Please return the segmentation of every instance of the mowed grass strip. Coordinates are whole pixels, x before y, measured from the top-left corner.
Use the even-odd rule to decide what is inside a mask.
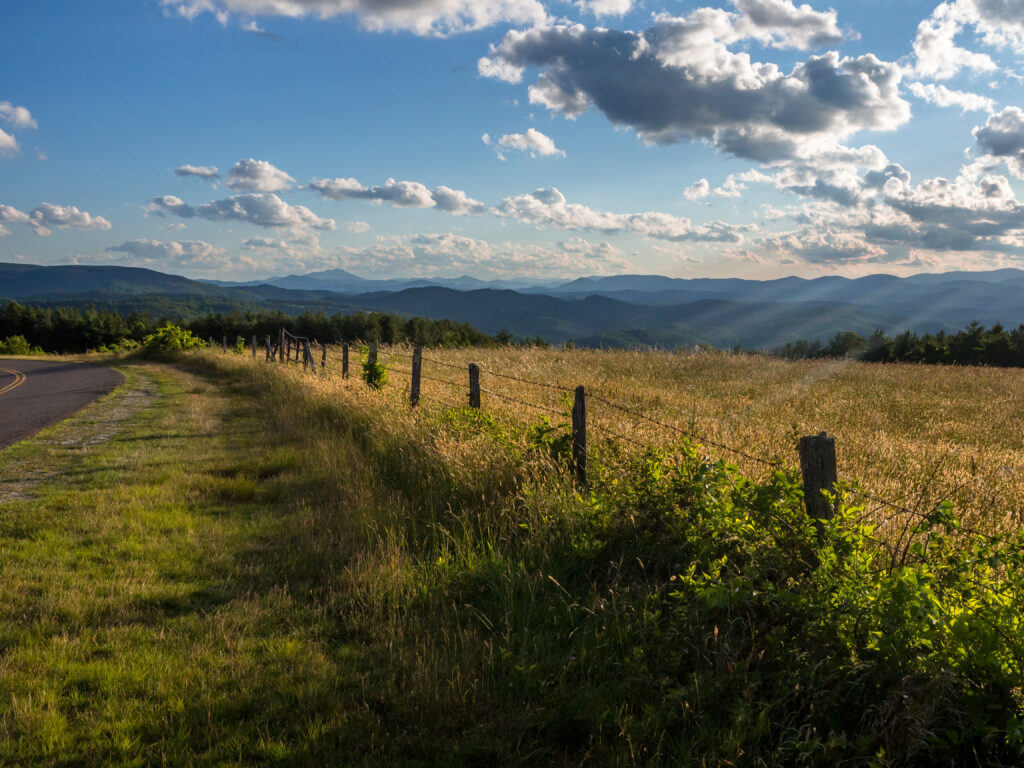
[[[0,474],[42,466],[41,479],[0,508],[0,765],[319,764],[338,752],[339,733],[374,735],[362,703],[358,648],[337,635],[337,623],[329,621],[317,596],[339,550],[339,533],[310,508],[308,494],[317,487],[317,472],[303,461],[300,435],[266,441],[260,415],[229,390],[164,366],[126,366],[127,384],[68,423],[0,454]],[[69,437],[93,420],[96,409],[113,406],[147,387],[159,395],[127,418],[107,440],[77,447]]]

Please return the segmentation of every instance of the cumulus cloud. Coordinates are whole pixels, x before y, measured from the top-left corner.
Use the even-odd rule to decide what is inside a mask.
[[[313,179],[308,186],[326,199],[340,201],[356,199],[369,201],[378,204],[388,202],[397,207],[435,208],[456,215],[482,213],[485,209],[484,204],[471,198],[464,192],[441,185],[433,190],[418,182],[398,181],[390,178],[382,185],[366,187],[353,178],[337,178],[333,179]]]
[[[371,30],[407,30],[419,35],[440,36],[479,29],[503,22],[522,24],[542,24],[548,19],[542,4],[537,0],[160,0],[166,11],[191,20],[204,12],[212,12],[224,24],[233,12],[244,17],[265,16],[282,16],[296,18],[311,16],[329,18],[341,15],[354,15],[364,27]]]
[[[202,241],[159,241],[148,239],[128,240],[120,245],[107,248],[107,253],[124,253],[132,255],[137,262],[157,265],[171,263],[178,265],[197,264],[210,264],[217,263],[220,257],[225,254],[225,250]]]
[[[629,12],[633,6],[632,0],[580,0],[575,4],[583,11],[588,12],[596,16],[622,16]]]
[[[993,99],[970,92],[952,90],[943,85],[928,83],[913,82],[908,84],[909,89],[918,99],[943,107],[959,107],[962,113],[970,111],[994,111],[994,103]]]
[[[15,129],[37,129],[38,125],[27,108],[20,106],[16,106],[7,101],[0,101],[0,118],[9,124]]]
[[[734,243],[742,241],[743,233],[752,229],[752,225],[732,225],[717,221],[699,225],[693,224],[691,220],[659,212],[620,214],[596,211],[580,204],[569,203],[559,190],[553,187],[538,189],[531,193],[506,198],[493,210],[496,215],[536,226],[551,226],[571,230],[597,231],[607,234],[630,233],[650,238],[675,242],[694,241],[701,242]]]
[[[505,160],[505,151],[512,150],[528,153],[532,157],[565,156],[565,152],[557,148],[553,140],[541,132],[533,128],[528,128],[525,133],[505,134],[497,141],[496,150],[499,158]]]
[[[43,202],[28,215],[8,205],[0,205],[0,223],[11,223],[29,226],[38,236],[50,236],[54,228],[67,229],[65,228],[111,230],[111,223],[102,217],[94,216],[73,206],[61,206]]]
[[[24,107],[12,105],[9,101],[0,101],[0,119],[6,122],[14,129],[34,129],[38,127],[29,110]],[[13,134],[0,129],[0,157],[14,155],[20,152],[20,146]]]
[[[344,229],[348,232],[355,234],[361,234],[370,230],[371,226],[367,222],[359,221],[351,221],[344,224]]]
[[[805,49],[839,45],[848,37],[839,29],[836,11],[818,12],[806,4],[796,6],[793,0],[733,0],[742,16],[736,26],[739,35],[753,38],[767,45]]]
[[[183,177],[196,177],[208,180],[218,178],[220,175],[217,167],[213,166],[198,166],[189,164],[185,164],[177,168],[174,172],[176,176]]]
[[[706,178],[702,178],[684,190],[684,196],[690,200],[699,200],[708,197],[711,193],[711,187],[709,182]]]
[[[1012,173],[1019,178],[1024,178],[1024,110],[1017,107],[1007,107],[998,113],[991,115],[984,126],[975,127],[973,134],[980,147],[988,154],[1006,162]]]
[[[615,125],[632,127],[647,143],[665,144],[703,139],[727,153],[765,163],[816,153],[821,146],[832,146],[861,130],[894,130],[910,118],[909,104],[900,97],[901,67],[869,55],[842,58],[832,51],[797,64],[788,75],[772,64],[753,62],[747,52],[734,52],[729,46],[750,35],[739,31],[734,13],[703,7],[684,17],[657,16],[653,26],[642,33],[561,24],[527,30],[511,30],[479,65],[480,72],[509,80],[521,78],[526,67],[537,67],[541,72],[529,90],[530,101],[571,119],[594,106]]]
[[[920,23],[914,43],[914,59],[911,70],[918,76],[936,79],[950,79],[965,69],[977,72],[995,72],[999,67],[991,56],[985,53],[970,50],[957,44],[956,39],[969,27],[974,30],[984,45],[999,49],[1009,49],[1017,54],[1024,53],[1024,0],[955,0],[939,3],[930,16]]]
[[[147,207],[148,211],[157,215],[171,214],[183,218],[197,217],[213,221],[237,221],[265,227],[304,229],[334,230],[336,226],[334,219],[317,217],[310,209],[303,206],[291,206],[273,193],[253,193],[233,196],[220,200],[215,200],[196,207],[189,206],[179,198],[169,195],[154,198]]]
[[[265,161],[260,161],[251,158],[238,161],[229,171],[226,180],[226,186],[234,191],[255,192],[274,192],[288,188],[296,180],[288,174]]]

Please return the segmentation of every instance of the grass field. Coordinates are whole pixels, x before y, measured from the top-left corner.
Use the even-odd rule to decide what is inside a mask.
[[[456,381],[463,389],[424,380],[423,402],[463,403],[469,361],[482,367],[481,385],[500,394],[562,412],[567,420],[571,395],[488,374],[487,370],[571,389],[580,384],[611,401],[717,442],[790,467],[797,466],[796,437],[825,431],[836,437],[840,478],[862,480],[865,491],[880,498],[926,509],[943,498],[953,500],[969,522],[991,531],[1019,528],[1024,507],[1024,373],[1019,369],[867,364],[843,360],[789,362],[772,358],[714,352],[687,353],[498,348],[425,352],[424,375]],[[598,439],[616,434],[654,445],[670,444],[679,434],[592,400],[588,404],[588,421]],[[522,425],[549,413],[483,394],[485,408],[506,423]],[[764,478],[772,469],[730,451],[711,448],[713,454],[737,464],[747,476]],[[393,370],[388,395],[396,405],[408,393],[409,374]],[[398,348],[381,353],[381,359],[394,367],[409,368],[410,349]],[[880,520],[891,518],[892,510],[868,502],[869,511],[878,511]],[[327,359],[337,365],[341,352],[332,348]],[[463,368],[458,370],[430,363],[431,359]]]
[[[127,385],[66,423],[0,454],[0,653],[0,765],[835,765],[1013,764],[1020,760],[1022,593],[1017,575],[1024,563],[983,547],[966,559],[945,551],[941,535],[921,532],[936,558],[893,572],[846,512],[818,538],[790,477],[736,461],[760,481],[750,483],[685,443],[667,459],[598,439],[593,493],[579,495],[565,470],[558,433],[534,429],[542,413],[484,394],[485,415],[463,410],[457,388],[424,381],[422,408],[412,411],[395,349],[389,384],[379,393],[361,383],[355,358],[349,381],[215,352],[190,353],[169,364],[122,360]],[[591,388],[599,395],[753,453],[795,464],[793,436],[825,429],[838,436],[841,471],[881,495],[939,498],[977,472],[990,472],[968,497],[970,520],[993,531],[1013,526],[1020,508],[1016,371],[786,362],[711,353],[691,355],[500,349],[425,353],[450,365],[479,362],[485,389],[567,413],[562,393],[489,375],[488,371]],[[601,424],[640,443],[669,445],[677,436],[594,404],[588,413],[599,437]],[[425,374],[462,381],[463,372],[426,361]]]

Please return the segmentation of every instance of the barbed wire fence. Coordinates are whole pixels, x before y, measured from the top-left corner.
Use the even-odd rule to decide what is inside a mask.
[[[423,355],[423,346],[390,345],[385,368],[409,376],[409,405],[413,408],[419,407],[423,380],[446,387],[449,395],[435,398],[449,408],[483,409],[483,395],[542,414],[568,419],[571,438],[570,465],[576,483],[582,491],[588,488],[588,431],[596,432],[611,440],[646,451],[656,446],[588,417],[588,403],[595,403],[631,419],[635,425],[650,425],[668,434],[683,437],[701,446],[714,448],[744,459],[774,472],[788,469],[783,461],[758,455],[748,448],[739,448],[711,438],[696,429],[682,427],[617,402],[584,386],[540,381],[470,363],[461,365]],[[949,454],[940,458],[925,481],[899,499],[886,499],[866,491],[858,484],[839,484],[835,437],[823,432],[798,438],[797,448],[806,512],[813,521],[831,520],[842,495],[861,500],[864,511],[857,523],[873,518],[882,526],[902,516],[904,524],[895,543],[864,535],[891,554],[891,568],[916,562],[908,558],[914,535],[910,520],[932,521],[940,501],[929,500],[928,489]],[[263,343],[266,362],[302,363],[304,370],[350,378],[350,348],[365,351],[367,369],[382,363],[379,343],[355,341],[332,345],[294,334],[281,327],[273,340],[268,334]],[[564,407],[560,409],[481,386],[481,376],[510,381],[558,394]],[[1006,539],[959,523],[957,530],[976,539],[1006,543]],[[982,472],[978,472],[945,495],[949,499],[969,487],[982,483]],[[340,371],[328,362],[328,346],[340,346]],[[434,375],[422,372],[424,363],[449,372]],[[257,358],[258,341],[255,335],[251,341],[252,357]],[[883,508],[891,513],[888,518],[877,518]],[[243,338],[236,337],[236,348],[242,349]],[[225,336],[220,347],[226,352],[229,347]],[[319,365],[314,357],[314,347],[320,352]],[[452,371],[466,377],[459,382]],[[601,456],[602,463],[609,463],[608,456]],[[913,496],[917,499],[911,504],[905,503]]]

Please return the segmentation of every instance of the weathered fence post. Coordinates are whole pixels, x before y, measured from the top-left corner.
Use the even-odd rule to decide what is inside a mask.
[[[222,350],[225,354],[227,351],[227,336],[223,334],[222,339]]]
[[[418,405],[420,398],[420,388],[422,360],[422,346],[416,346],[413,351],[412,360],[412,368],[410,392],[410,402],[413,407]]]
[[[481,397],[479,377],[480,369],[476,363],[470,363],[468,368],[469,374],[469,407],[479,409],[481,406]]]
[[[282,327],[279,331],[278,335],[277,358],[279,362],[284,362],[285,346],[285,332]]]
[[[587,488],[587,452],[585,387],[581,385],[576,388],[574,405],[572,411],[572,455],[574,472],[577,485],[581,488]]]
[[[211,334],[208,339],[209,347],[212,349],[214,347],[215,343],[213,336]]]
[[[838,479],[836,454],[834,437],[829,437],[825,431],[818,435],[801,437],[799,444],[801,470],[803,478],[805,502],[808,515],[815,521],[831,519],[834,513],[833,505],[822,495],[822,491],[834,492],[835,486]]]
[[[254,334],[252,337],[252,357],[255,359],[257,355],[257,346],[258,348],[257,340],[257,336]]]
[[[265,339],[266,349],[266,362],[270,362],[272,358],[273,353],[270,334],[267,334]]]
[[[348,342],[344,342],[342,346],[342,378],[347,379],[349,375],[349,346]]]
[[[371,367],[377,364],[378,357],[378,343],[375,341],[370,341],[368,347],[368,363]]]

